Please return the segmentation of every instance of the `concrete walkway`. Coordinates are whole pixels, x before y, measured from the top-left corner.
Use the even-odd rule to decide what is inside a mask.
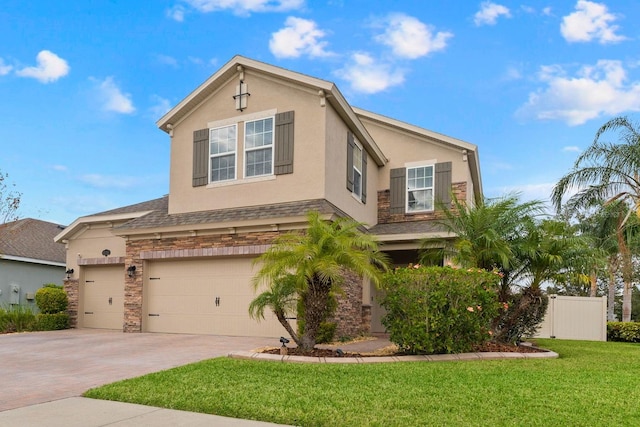
[[[128,427],[151,426],[158,427],[193,426],[255,427],[278,426],[274,424],[248,420],[244,420],[204,414],[159,408],[133,404],[91,399],[79,397],[73,397],[2,412],[0,412],[0,426],[41,427],[98,427],[107,426]]]

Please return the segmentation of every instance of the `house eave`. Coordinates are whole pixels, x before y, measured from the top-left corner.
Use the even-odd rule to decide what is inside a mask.
[[[21,262],[44,265],[59,267],[65,267],[66,263],[47,260],[36,259],[32,258],[15,256],[3,254],[4,255],[0,255],[0,260],[4,260]]]
[[[287,231],[305,229],[308,225],[308,220],[306,216],[292,216],[290,217],[282,217],[270,219],[261,219],[236,221],[214,222],[195,224],[168,226],[137,228],[122,227],[111,231],[114,235],[128,239],[144,239],[148,238],[157,239],[169,237],[178,237],[217,234],[237,234],[254,232]],[[337,214],[320,214],[320,218],[324,220],[336,220]]]
[[[105,215],[97,215],[81,217],[77,219],[60,233],[53,238],[56,243],[64,243],[79,231],[93,224],[100,224],[120,222],[129,220],[143,216],[153,212],[149,210],[137,212]]]
[[[405,132],[416,135],[420,137],[425,137],[455,149],[465,152],[467,156],[467,159],[472,176],[474,192],[476,196],[476,201],[482,197],[483,192],[481,175],[479,163],[479,151],[477,146],[468,142],[455,138],[395,119],[352,106],[352,109],[358,117],[362,117],[384,125],[399,129]]]

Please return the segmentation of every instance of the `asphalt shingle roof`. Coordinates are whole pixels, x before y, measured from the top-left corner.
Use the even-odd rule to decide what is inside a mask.
[[[65,248],[64,244],[54,242],[54,237],[66,227],[56,224],[31,218],[27,218],[0,225],[0,256],[5,255],[48,261],[63,263],[66,261]]]
[[[159,209],[141,217],[133,219],[122,225],[117,227],[118,230],[157,228],[187,225],[196,225],[262,219],[272,219],[304,215],[309,211],[314,210],[324,214],[336,214],[340,216],[346,216],[342,211],[329,202],[323,199],[291,202],[257,206],[175,214],[168,214],[165,198],[138,204],[138,211],[149,210],[141,207],[152,206],[145,203],[156,203]],[[136,210],[121,211],[115,210],[101,214],[108,214],[134,212]],[[164,204],[159,200],[165,200]],[[124,210],[132,207],[125,207]]]

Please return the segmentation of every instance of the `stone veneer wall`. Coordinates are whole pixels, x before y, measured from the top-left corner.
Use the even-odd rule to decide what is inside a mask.
[[[353,337],[361,335],[365,332],[363,325],[363,303],[362,305],[363,292],[362,279],[352,272],[344,272],[345,279],[342,288],[342,293],[338,293],[337,298],[337,306],[335,315],[333,317],[333,321],[337,323],[334,339],[338,339],[342,337]]]
[[[426,221],[440,218],[441,214],[436,210],[436,211],[422,213],[413,213],[409,214],[405,213],[401,214],[390,214],[390,190],[386,189],[378,192],[378,223],[382,224],[389,223],[407,222],[414,221]],[[452,191],[457,200],[462,201],[466,200],[467,194],[467,182],[452,183]]]
[[[78,319],[79,297],[79,279],[65,279],[63,282],[63,288],[67,295],[69,301],[68,305],[67,310],[70,320],[70,327],[75,329],[78,325]]]

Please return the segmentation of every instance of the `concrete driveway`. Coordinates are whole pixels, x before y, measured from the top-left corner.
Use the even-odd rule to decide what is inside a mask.
[[[128,333],[91,329],[70,329],[72,330],[0,335],[0,376],[2,384],[0,388],[0,411],[81,395],[87,389],[116,381],[223,355],[235,350],[248,350],[268,345],[278,346],[278,339],[218,336],[145,333]]]

